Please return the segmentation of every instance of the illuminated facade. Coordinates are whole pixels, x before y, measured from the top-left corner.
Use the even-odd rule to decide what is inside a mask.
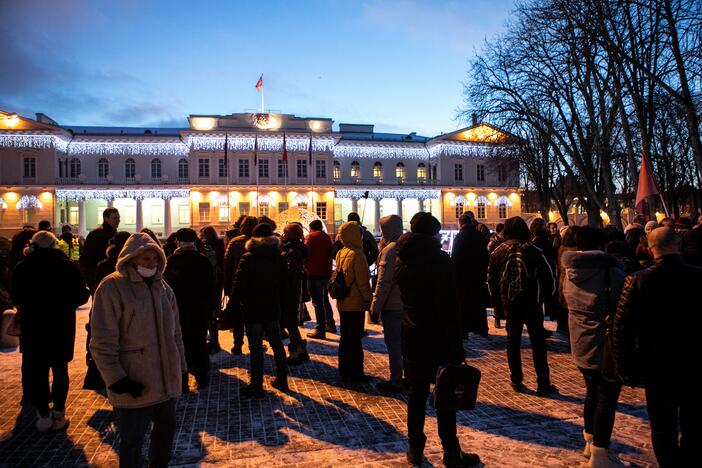
[[[242,214],[277,216],[295,205],[312,212],[325,222],[328,231],[334,232],[350,211],[358,211],[369,230],[378,233],[380,216],[399,214],[408,228],[410,217],[419,210],[430,211],[441,220],[445,229],[455,229],[461,212],[471,209],[481,221],[492,227],[506,217],[521,214],[517,165],[510,156],[517,138],[484,123],[435,137],[374,132],[373,125],[340,124],[338,131],[333,131],[331,118],[302,118],[286,114],[236,114],[220,116],[190,115],[188,128],[63,127],[40,113],[35,120],[0,112],[0,235],[9,236],[23,226],[49,218],[56,226],[70,224],[83,235],[100,224],[102,211],[109,205],[120,209],[122,230],[137,231],[147,226],[163,238],[180,227],[213,225],[221,232]]]

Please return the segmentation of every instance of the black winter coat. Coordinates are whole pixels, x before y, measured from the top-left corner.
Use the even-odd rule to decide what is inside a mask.
[[[459,305],[461,309],[461,318],[484,316],[487,302],[487,294],[486,280],[489,257],[489,253],[487,249],[488,241],[483,235],[478,232],[475,226],[464,225],[454,239],[451,257],[455,271],[455,275],[458,292]],[[475,324],[463,324],[471,330]]]
[[[683,235],[682,249],[681,253],[685,261],[690,264],[702,267],[702,225],[687,231]]]
[[[21,351],[26,357],[51,360],[66,363],[73,359],[76,324],[76,308],[86,303],[90,296],[78,267],[67,258],[64,253],[57,249],[38,249],[25,256],[24,260],[16,265],[13,275],[11,289],[11,301],[18,308],[22,330],[21,343]]]
[[[100,261],[97,265],[95,275],[95,280],[96,288],[105,277],[112,273],[116,270],[116,265],[119,254],[119,250],[113,246],[108,249],[107,256],[104,260]]]
[[[702,268],[684,263],[680,255],[670,254],[655,260],[652,266],[628,276],[625,280],[613,324],[613,350],[615,366],[619,375],[631,381],[639,377],[666,381],[671,384],[680,383],[697,387],[702,379],[702,357],[699,341],[702,319],[698,304],[689,302],[690,292],[699,290],[702,280]]]
[[[285,265],[286,273],[286,284],[285,295],[281,304],[282,322],[286,324],[295,325],[297,324],[298,311],[302,296],[303,280],[305,269],[305,263],[310,254],[310,249],[300,240],[285,242],[282,247],[281,254]]]
[[[98,284],[96,280],[96,271],[98,263],[106,258],[106,253],[109,242],[116,233],[116,230],[104,222],[103,225],[90,232],[86,238],[79,262],[82,271],[86,282],[91,292],[94,292]]]
[[[231,300],[239,301],[242,307],[244,323],[261,323],[281,320],[281,305],[286,295],[286,273],[285,264],[280,254],[280,240],[274,236],[262,238],[252,238],[247,241],[246,246],[247,252],[242,256],[234,277]]]
[[[206,329],[211,315],[215,308],[215,292],[216,286],[214,274],[210,261],[195,249],[177,249],[167,260],[163,276],[165,280],[174,292],[178,306],[181,328],[184,338],[191,331],[197,333]]]
[[[439,242],[430,235],[407,233],[398,238],[396,250],[397,254],[395,277],[400,290],[404,307],[403,328],[407,375],[412,380],[434,381],[436,372],[439,365],[450,363],[461,363],[465,355],[460,331],[453,265],[448,254],[442,251]]]

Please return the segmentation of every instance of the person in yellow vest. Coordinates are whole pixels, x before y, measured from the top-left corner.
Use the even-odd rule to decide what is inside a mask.
[[[62,233],[58,241],[58,247],[71,261],[78,261],[80,257],[80,246],[79,237],[72,235],[72,229],[70,225],[64,225],[62,228]]]

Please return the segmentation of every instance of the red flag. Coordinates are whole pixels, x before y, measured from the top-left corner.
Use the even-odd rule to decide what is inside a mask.
[[[286,135],[284,132],[283,145],[282,160],[285,161],[289,160],[288,159],[288,157],[286,145]]]
[[[635,204],[635,208],[637,212],[642,213],[645,200],[650,196],[659,195],[659,191],[653,172],[651,164],[642,146],[642,155],[641,166],[639,175],[638,186]]]
[[[263,86],[263,73],[258,80],[255,86],[256,90],[259,91],[260,91]]]

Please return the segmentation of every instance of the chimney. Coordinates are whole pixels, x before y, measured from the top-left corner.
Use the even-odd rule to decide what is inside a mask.
[[[471,115],[472,121],[472,125],[474,126],[478,125],[478,117],[477,113],[472,113]]]

